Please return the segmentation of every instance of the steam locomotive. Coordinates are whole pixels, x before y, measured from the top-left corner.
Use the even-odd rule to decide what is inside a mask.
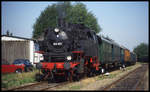
[[[99,36],[93,31],[84,25],[82,24],[75,24],[67,23],[62,19],[60,19],[57,27],[55,28],[50,27],[45,30],[44,31],[44,39],[40,41],[39,42],[40,47],[40,51],[43,51],[44,60],[43,60],[39,63],[36,66],[38,70],[39,68],[42,73],[40,73],[36,74],[36,80],[39,81],[44,80],[46,79],[50,81],[54,81],[57,77],[63,77],[67,80],[79,80],[81,76],[93,76],[93,75],[102,73],[102,70],[106,70],[113,66],[117,67],[125,65],[129,62],[133,62],[135,64],[136,59],[136,55],[132,53],[132,60],[130,60],[130,55],[126,56],[128,55],[124,52],[128,52],[131,53],[126,48],[122,47],[113,41]],[[129,57],[128,58],[128,59],[125,58]]]

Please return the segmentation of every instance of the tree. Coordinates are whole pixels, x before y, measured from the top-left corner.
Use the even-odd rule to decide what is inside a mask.
[[[137,57],[138,58],[142,58],[146,56],[148,56],[148,50],[149,52],[148,44],[144,43],[139,44],[137,47],[134,48],[133,52],[136,53]]]
[[[11,31],[7,30],[6,33],[7,36],[12,36],[13,34],[9,32]]]
[[[33,35],[32,37],[36,39],[36,38],[40,38],[39,37],[43,32],[45,28],[52,27],[56,27],[58,25],[58,21],[57,21],[60,17],[65,19],[68,23],[72,23],[83,24],[88,27],[92,30],[93,30],[97,33],[101,31],[101,29],[97,22],[97,21],[96,17],[91,13],[93,12],[88,12],[88,10],[87,10],[85,5],[81,3],[76,3],[75,5],[71,5],[71,3],[69,2],[62,2],[64,3],[59,3],[51,5],[52,6],[48,5],[48,7],[43,11],[42,11],[40,15],[37,19],[34,25],[33,26]]]
[[[7,30],[6,35],[9,36],[10,34],[9,30]]]

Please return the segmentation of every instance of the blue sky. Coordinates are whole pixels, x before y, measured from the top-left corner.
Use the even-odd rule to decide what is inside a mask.
[[[147,2],[93,2],[89,1],[91,2],[81,2],[86,5],[86,8],[94,14],[98,21],[98,22],[102,29],[102,32],[98,33],[109,37],[114,40],[118,43],[128,48],[132,51],[134,47],[138,45],[143,42],[149,44],[148,40],[149,36],[149,25],[148,27],[149,22],[148,11],[149,3]],[[1,3],[2,17],[1,15],[2,23],[1,34],[4,34],[8,30],[13,33],[14,36],[18,36],[23,37],[30,38],[32,37],[33,25],[40,14],[48,5],[51,5],[58,2],[45,2],[39,1],[41,2],[3,2]],[[74,4],[75,2],[71,3]]]

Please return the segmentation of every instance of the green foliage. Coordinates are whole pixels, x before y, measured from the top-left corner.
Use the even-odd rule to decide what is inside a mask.
[[[109,78],[107,79],[111,79],[114,78],[118,75],[116,74],[109,74],[108,76],[104,75],[102,75],[98,76],[98,79],[96,80],[101,80]]]
[[[40,15],[37,19],[33,27],[34,31],[33,29],[33,38],[39,38],[40,34],[41,35],[45,28],[51,27],[55,27],[59,24],[57,24],[58,17],[60,17],[64,18],[67,22],[72,23],[83,24],[88,27],[92,30],[93,30],[97,33],[101,31],[101,29],[97,22],[97,21],[96,17],[91,13],[93,12],[88,12],[88,10],[87,10],[85,5],[81,3],[76,3],[75,5],[71,5],[71,3],[66,1],[66,2],[54,4],[50,6],[49,4],[48,7],[43,11],[42,11]],[[59,14],[60,12],[64,13],[60,15]]]
[[[71,86],[70,89],[73,90],[78,90],[82,87],[79,85],[74,85],[76,86]]]
[[[147,56],[148,56],[148,50],[149,52],[148,44],[144,43],[139,44],[137,47],[134,48],[133,52],[136,53],[137,57],[140,58]]]
[[[2,88],[8,88],[15,87],[19,86],[23,84],[36,82],[35,79],[35,75],[38,71],[39,70],[35,70],[32,72],[24,72],[20,74],[14,73],[6,74],[2,74]]]

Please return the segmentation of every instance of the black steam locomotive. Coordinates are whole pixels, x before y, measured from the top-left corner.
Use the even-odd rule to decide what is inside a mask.
[[[75,24],[67,23],[63,20],[60,19],[59,22],[59,26],[55,28],[49,28],[44,31],[44,38],[43,40],[39,42],[40,47],[40,51],[43,51],[44,60],[37,64],[37,68],[42,70],[42,74],[38,74],[36,78],[39,82],[39,80],[49,78],[47,79],[54,80],[55,78],[55,76],[59,76],[59,75],[63,76],[67,79],[70,80],[75,79],[79,79],[80,76],[84,74],[92,76],[94,72],[95,73],[98,72],[100,68],[99,69],[100,64],[98,58],[99,55],[98,50],[99,52],[98,44],[101,44],[101,38],[97,36],[95,32],[90,30],[87,26],[86,28],[83,24]]]

